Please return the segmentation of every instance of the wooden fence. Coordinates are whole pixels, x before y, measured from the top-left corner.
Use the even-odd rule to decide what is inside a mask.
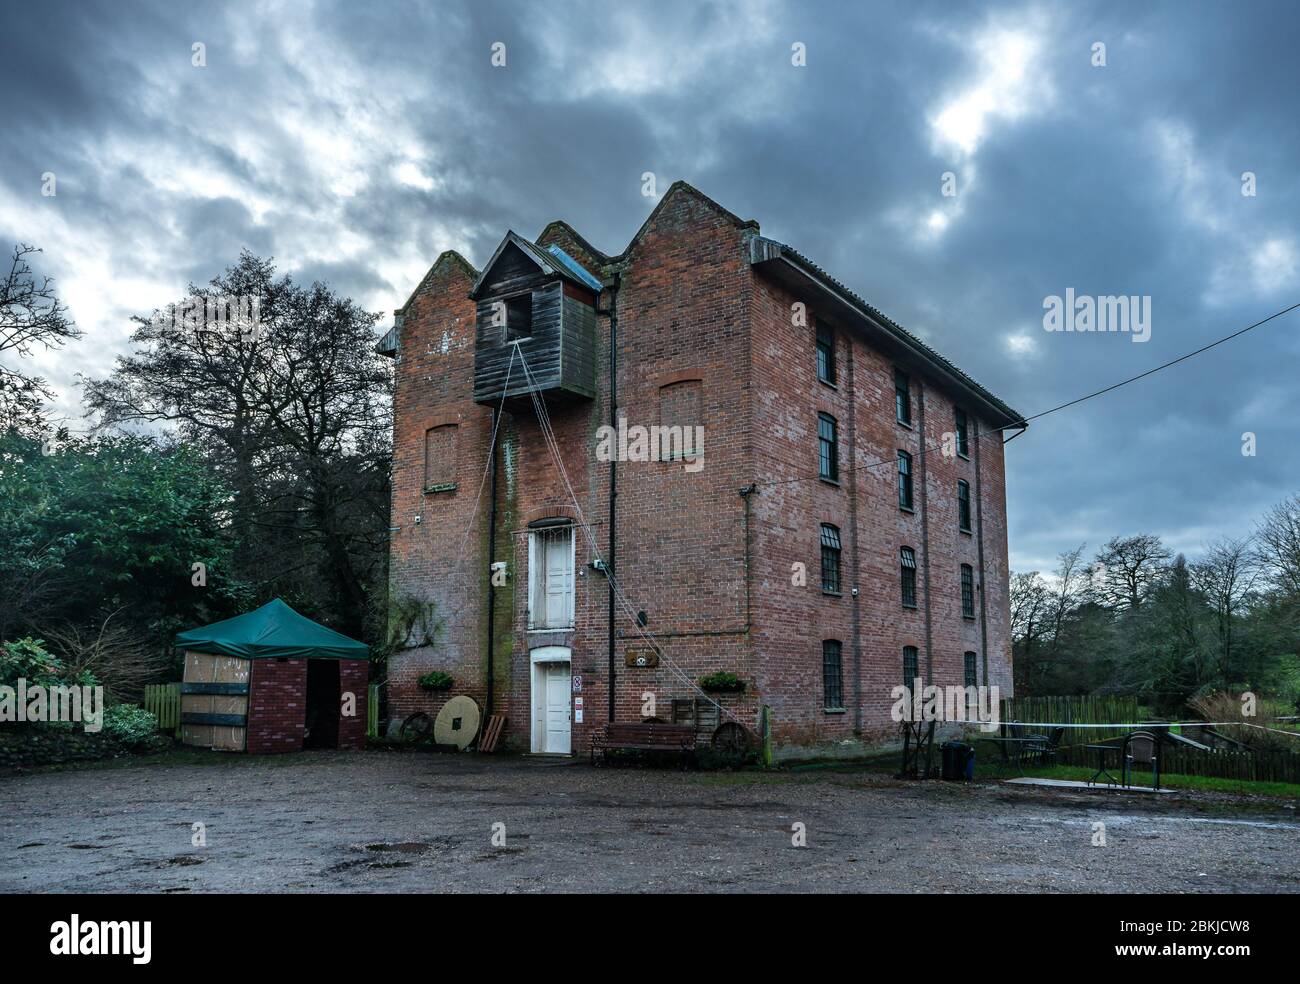
[[[181,686],[179,682],[163,684],[145,685],[143,703],[144,709],[155,714],[158,720],[159,731],[168,731],[179,732],[181,720]]]
[[[1165,745],[1161,751],[1161,774],[1212,777],[1246,781],[1300,783],[1300,753],[1278,750],[1245,751],[1213,750],[1202,751],[1194,748],[1172,747]],[[1060,763],[1095,768],[1098,760],[1096,751],[1087,749],[1080,744],[1059,748],[1057,758]],[[1108,760],[1112,772],[1118,776],[1121,763],[1113,754]],[[1141,771],[1146,771],[1147,766],[1137,766]]]
[[[1001,722],[1013,721],[1076,724],[1136,723],[1141,721],[1137,699],[1132,696],[1109,695],[1105,696],[1082,695],[1005,698],[1001,701]],[[1073,744],[1083,735],[1087,735],[1084,744],[1123,736],[1129,729],[1114,729],[1090,728],[1066,731],[1066,744]],[[1034,727],[1034,732],[1047,730]]]
[[[372,683],[368,685],[367,704],[367,729],[366,733],[368,738],[377,738],[379,723],[379,684]]]

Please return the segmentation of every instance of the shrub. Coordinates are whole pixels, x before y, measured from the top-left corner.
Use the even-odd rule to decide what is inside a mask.
[[[444,691],[450,689],[454,682],[452,676],[442,671],[433,671],[419,677],[417,681],[419,686],[425,691]]]
[[[0,648],[0,685],[15,686],[20,678],[25,679],[29,687],[38,685],[47,687],[62,685],[93,686],[98,682],[89,670],[70,673],[64,663],[45,648],[44,640],[26,637],[5,643]]]
[[[745,688],[745,682],[730,672],[721,671],[701,677],[699,683],[702,689],[706,691],[724,693],[742,693]]]
[[[142,744],[154,736],[158,728],[158,721],[156,715],[137,705],[129,704],[116,704],[104,710],[103,733],[131,747]]]
[[[1274,701],[1257,697],[1254,717],[1248,717],[1243,714],[1244,705],[1240,695],[1219,691],[1213,691],[1189,700],[1188,705],[1210,722],[1230,722],[1241,721],[1241,725],[1227,724],[1216,729],[1229,737],[1242,742],[1255,751],[1276,750],[1296,750],[1300,742],[1293,738],[1268,729],[1279,729],[1280,722],[1276,719],[1288,709]]]

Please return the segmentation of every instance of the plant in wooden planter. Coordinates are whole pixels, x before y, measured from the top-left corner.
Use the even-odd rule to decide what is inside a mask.
[[[417,682],[421,689],[431,692],[449,690],[454,682],[452,676],[442,671],[433,671],[419,677]]]
[[[720,693],[742,693],[745,689],[745,682],[732,673],[721,671],[704,676],[699,679],[699,685],[705,692]]]

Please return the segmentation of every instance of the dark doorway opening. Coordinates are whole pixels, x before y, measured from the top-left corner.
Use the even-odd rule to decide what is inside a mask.
[[[308,659],[307,675],[304,749],[337,748],[340,710],[340,686],[339,661],[332,659]]]

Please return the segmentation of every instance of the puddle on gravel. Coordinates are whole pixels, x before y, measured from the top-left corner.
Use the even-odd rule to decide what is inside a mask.
[[[375,843],[363,845],[365,850],[373,852],[395,852],[409,854],[422,854],[432,849],[433,845],[425,842],[401,842],[399,843]]]
[[[178,866],[190,866],[202,864],[206,862],[206,858],[193,855],[182,855],[164,860],[159,866],[161,867]]]
[[[1300,831],[1300,824],[1279,822],[1203,817],[1181,817],[1154,815],[1109,815],[1102,813],[1102,817],[1107,824],[1142,823],[1205,824],[1248,827],[1259,829]],[[1045,823],[1058,823],[1076,825],[1089,825],[1092,819],[1075,819],[1056,817],[1037,817],[1029,816],[1021,819]]]

